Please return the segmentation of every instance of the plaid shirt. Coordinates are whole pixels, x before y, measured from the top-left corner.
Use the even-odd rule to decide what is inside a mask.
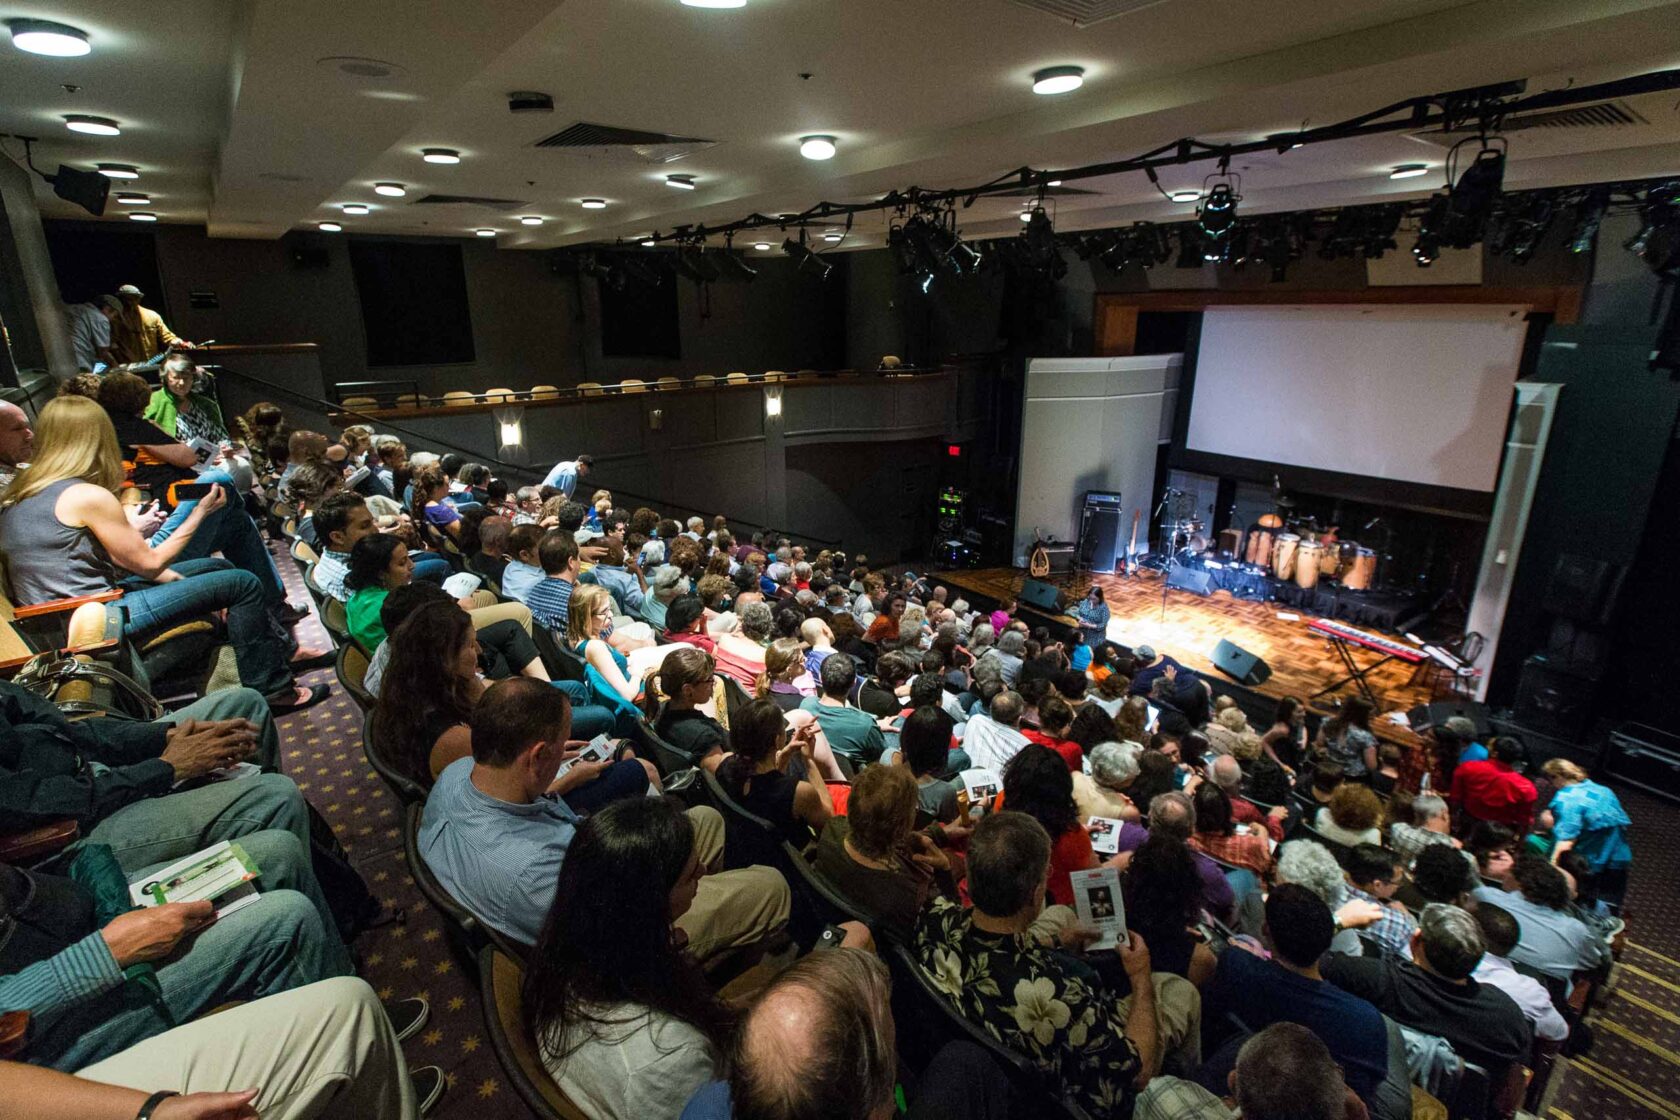
[[[1381,908],[1382,915],[1377,922],[1360,932],[1376,940],[1385,951],[1401,959],[1410,959],[1411,936],[1418,926],[1409,914],[1391,904],[1383,901],[1349,883],[1347,890],[1351,898],[1373,903]]]
[[[1226,1105],[1223,1100],[1195,1082],[1165,1075],[1152,1078],[1137,1100],[1133,1114],[1134,1120],[1233,1120],[1241,1114]]]
[[[1450,835],[1435,832],[1398,821],[1390,827],[1390,846],[1409,867],[1424,847],[1434,843],[1451,843]]]

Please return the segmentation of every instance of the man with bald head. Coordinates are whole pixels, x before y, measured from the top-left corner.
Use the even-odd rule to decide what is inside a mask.
[[[28,464],[33,454],[33,431],[29,418],[18,405],[5,401],[0,401],[0,490],[11,483],[21,465]]]
[[[1240,763],[1232,755],[1214,755],[1207,764],[1209,778],[1226,793],[1231,803],[1233,820],[1239,824],[1258,823],[1266,827],[1274,843],[1282,843],[1284,836],[1283,824],[1288,812],[1287,806],[1278,806],[1269,814],[1263,812],[1243,795],[1241,788],[1244,777]]]

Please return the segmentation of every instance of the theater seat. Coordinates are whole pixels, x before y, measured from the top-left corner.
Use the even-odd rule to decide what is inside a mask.
[[[702,374],[693,378],[693,384],[697,387],[712,387],[720,380],[716,375],[706,374]]]
[[[492,1048],[514,1090],[534,1116],[542,1120],[588,1120],[587,1116],[575,1105],[547,1072],[536,1043],[524,1026],[521,995],[523,968],[519,962],[493,947],[486,947],[479,956],[480,986],[486,1024]]]
[[[443,394],[442,401],[445,406],[452,407],[470,405],[478,403],[476,396],[468,391],[449,391]]]
[[[340,403],[344,409],[371,409],[380,407],[377,399],[372,397],[357,396],[343,399]]]
[[[725,380],[728,384],[745,384],[749,382],[749,377],[745,372],[735,371],[726,375]]]
[[[510,403],[517,399],[513,390],[504,388],[492,388],[485,390],[482,394],[486,402],[494,404],[505,403]]]
[[[364,683],[370,660],[355,643],[347,643],[340,647],[335,662],[335,674],[340,684],[364,713],[371,711],[377,700],[367,689]]]
[[[660,377],[657,382],[657,388],[661,390],[666,390],[680,388],[682,384],[681,380],[675,377]]]
[[[556,398],[560,395],[560,391],[558,387],[553,385],[535,385],[530,391],[533,399],[549,399]]]
[[[625,379],[618,383],[620,393],[625,394],[642,393],[647,391],[648,387],[645,382],[639,379]]]
[[[398,407],[409,408],[415,408],[420,407],[423,402],[423,398],[417,393],[407,393],[399,395],[395,399],[395,403]]]
[[[579,383],[576,388],[580,395],[587,396],[598,396],[603,395],[604,391],[603,386],[598,382],[589,381]]]

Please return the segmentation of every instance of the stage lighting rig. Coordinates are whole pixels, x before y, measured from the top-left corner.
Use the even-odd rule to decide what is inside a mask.
[[[1624,243],[1624,247],[1637,255],[1654,271],[1663,276],[1680,269],[1680,179],[1650,187],[1639,209],[1642,225],[1633,237]]]
[[[1577,203],[1574,213],[1574,222],[1569,243],[1569,251],[1577,254],[1588,252],[1594,248],[1599,230],[1610,203],[1610,191],[1608,187],[1600,186],[1589,189]]]
[[[806,241],[807,235],[805,228],[800,227],[798,241],[788,238],[784,240],[783,252],[795,261],[799,270],[813,272],[821,279],[826,279],[832,270],[833,266],[810,248]]]
[[[708,261],[714,265],[719,274],[718,279],[727,282],[750,283],[758,276],[758,270],[752,267],[732,250],[732,238],[726,241],[726,247],[722,250],[715,250],[705,255]]]
[[[1022,258],[1027,267],[1057,279],[1066,274],[1067,266],[1059,251],[1059,246],[1052,222],[1045,208],[1040,204],[1030,211],[1029,219],[1019,238]]]

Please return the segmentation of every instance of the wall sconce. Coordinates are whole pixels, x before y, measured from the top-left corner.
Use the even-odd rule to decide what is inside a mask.
[[[498,458],[513,462],[522,462],[524,458],[523,417],[524,408],[520,407],[502,407],[494,410],[493,415],[498,431]]]
[[[779,417],[782,413],[782,391],[779,387],[765,390],[765,404],[767,417]]]

